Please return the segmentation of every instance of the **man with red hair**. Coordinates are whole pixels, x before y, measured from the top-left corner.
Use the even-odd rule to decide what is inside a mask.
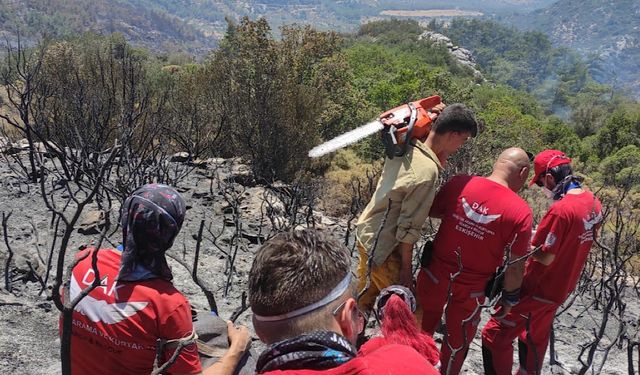
[[[534,175],[530,183],[542,187],[547,197],[554,201],[538,226],[531,245],[534,252],[527,262],[522,287],[520,303],[515,306],[503,317],[493,316],[486,325],[482,334],[483,360],[486,375],[496,374],[501,375],[511,374],[513,361],[513,340],[518,336],[519,342],[520,374],[540,374],[541,369],[549,338],[550,331],[557,309],[574,289],[581,273],[595,237],[595,233],[602,219],[600,202],[593,194],[582,186],[582,178],[574,175],[571,166],[571,159],[559,150],[545,150],[537,155],[534,160]]]
[[[365,355],[385,345],[394,344],[406,345],[412,347],[435,367],[440,368],[440,353],[433,338],[418,327],[414,314],[417,306],[416,300],[412,292],[406,287],[399,285],[392,285],[382,290],[375,302],[376,319],[380,322],[380,334],[370,339],[360,347],[358,354]]]

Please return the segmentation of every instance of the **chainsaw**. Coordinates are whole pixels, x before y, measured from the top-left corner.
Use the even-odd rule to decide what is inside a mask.
[[[404,155],[412,139],[421,139],[427,135],[431,129],[432,124],[439,112],[433,108],[442,102],[440,96],[432,96],[399,106],[381,114],[377,120],[350,131],[311,149],[308,157],[316,158],[350,145],[372,134],[379,132],[385,148],[386,155],[390,158],[399,157]]]

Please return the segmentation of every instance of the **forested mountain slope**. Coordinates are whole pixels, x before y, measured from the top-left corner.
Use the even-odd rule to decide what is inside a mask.
[[[527,11],[548,5],[553,0],[466,0],[456,1],[453,7],[449,1],[353,0],[344,1],[322,0],[201,0],[197,1],[181,0],[8,0],[0,2],[0,32],[14,42],[18,31],[29,40],[34,40],[43,35],[62,37],[89,31],[102,33],[121,32],[129,42],[147,47],[155,51],[182,50],[201,56],[217,45],[227,28],[226,18],[234,20],[247,16],[253,19],[265,17],[277,32],[279,25],[295,23],[308,24],[320,30],[332,30],[346,32],[356,30],[361,23],[372,18],[390,18],[381,14],[384,10],[401,10],[405,11],[452,8],[477,11],[482,14],[506,14],[516,10]]]
[[[510,20],[517,26],[541,31],[549,35],[554,44],[574,48],[584,55],[594,55],[596,64],[591,67],[592,75],[598,80],[611,82],[618,87],[630,87],[636,95],[640,95],[640,69],[638,63],[640,56],[640,2],[636,0],[613,0],[609,1],[587,0],[561,0],[548,7],[528,14],[515,17]]]
[[[107,0],[90,1],[84,0],[53,0],[47,1],[31,0],[11,1],[0,2],[0,30],[11,42],[15,42],[19,33],[24,41],[28,42],[46,36],[57,38],[73,36],[88,31],[99,33],[121,32],[130,42],[156,50],[186,50],[197,53],[203,50],[208,50],[216,45],[215,31],[213,27],[206,28],[179,16],[170,13],[157,6],[152,6],[144,1],[129,1]],[[224,24],[224,17],[221,17],[220,25]]]

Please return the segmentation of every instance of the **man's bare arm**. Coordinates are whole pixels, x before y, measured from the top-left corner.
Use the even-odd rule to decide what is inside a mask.
[[[532,254],[532,258],[536,261],[546,266],[547,265],[551,264],[555,258],[555,254],[548,253],[538,250],[540,251],[537,251]],[[532,247],[532,251],[536,248]]]
[[[504,278],[504,283],[502,297],[499,303],[499,307],[493,317],[504,318],[510,311],[513,306],[518,303],[519,299],[520,289],[522,283],[526,259],[522,259],[509,265],[505,271]],[[511,255],[510,262],[518,258],[519,257]]]
[[[525,259],[523,259],[513,264],[509,265],[505,271],[504,284],[504,290],[509,291],[513,291],[521,287],[522,283],[525,265]],[[511,261],[519,257],[512,255],[510,261]]]
[[[216,362],[207,368],[202,372],[194,374],[182,374],[185,375],[231,375],[233,374],[245,351],[247,350],[250,343],[250,336],[247,328],[243,326],[235,327],[232,322],[228,321],[227,323],[230,346],[226,353]],[[173,374],[177,375],[181,374]]]
[[[247,350],[250,343],[250,338],[248,330],[246,327],[242,326],[235,327],[231,321],[227,321],[228,331],[228,335],[230,343],[229,349],[221,359],[203,371],[203,375],[231,375],[233,374],[245,351]]]

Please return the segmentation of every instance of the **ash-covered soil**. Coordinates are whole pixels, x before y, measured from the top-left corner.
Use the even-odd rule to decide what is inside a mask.
[[[248,168],[231,160],[210,160],[205,168],[197,168],[177,186],[190,207],[183,228],[170,253],[169,261],[174,273],[174,283],[189,299],[193,307],[202,310],[208,309],[207,301],[201,290],[192,280],[190,272],[172,256],[191,266],[201,220],[206,221],[197,274],[215,294],[220,316],[227,319],[241,306],[242,295],[246,290],[248,272],[258,244],[276,231],[290,224],[285,202],[276,197],[287,188],[283,186],[269,189],[252,182]],[[58,310],[49,298],[50,289],[42,289],[38,277],[45,279],[49,251],[52,237],[51,215],[43,203],[38,185],[22,183],[8,167],[6,161],[0,161],[0,211],[12,214],[8,223],[8,241],[15,254],[11,263],[12,291],[0,290],[0,374],[59,374]],[[592,340],[594,330],[602,319],[601,312],[590,306],[590,299],[580,297],[556,322],[556,350],[562,366],[549,367],[546,358],[544,373],[576,373],[581,366],[578,358],[582,345]],[[600,374],[627,374],[627,360],[626,345],[621,348],[606,339],[601,344],[602,348],[613,344]],[[328,218],[318,211],[313,211],[315,225],[334,231],[341,239],[345,236],[347,218]],[[472,344],[464,369],[465,374],[483,374],[479,334]],[[637,299],[629,298],[626,308],[626,329],[637,334],[640,307]],[[91,244],[99,236],[79,234],[75,229],[66,255],[69,260],[80,246]],[[104,246],[115,246],[120,243],[120,231],[116,230],[106,241]],[[252,333],[250,311],[244,311],[236,322],[249,326]],[[611,320],[606,331],[610,337],[616,337],[620,323]],[[0,265],[4,265],[8,250],[3,243],[0,247]],[[595,357],[596,364],[602,361],[604,350],[598,350]],[[254,348],[259,352],[263,347],[254,335]],[[55,261],[48,284],[52,284],[55,273]],[[233,272],[229,275],[229,265],[234,253]],[[64,191],[56,192],[57,199],[62,199]],[[303,222],[310,218],[302,215],[298,219]],[[485,311],[483,315],[483,325],[489,314]],[[597,367],[587,373],[598,373]],[[2,271],[4,288],[4,266]],[[240,215],[233,215],[235,209]]]

